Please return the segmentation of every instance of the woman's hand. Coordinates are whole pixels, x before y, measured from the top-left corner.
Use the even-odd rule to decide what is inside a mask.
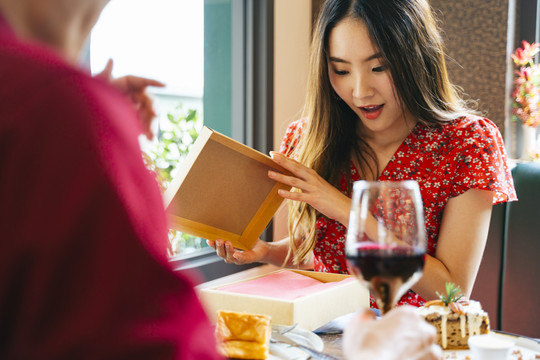
[[[112,76],[113,62],[110,58],[105,68],[102,72],[96,75],[96,77],[101,78],[110,83],[124,94],[131,100],[139,114],[144,135],[150,140],[154,137],[151,129],[152,120],[157,116],[153,108],[153,102],[150,96],[147,94],[146,90],[147,86],[162,87],[166,85],[156,80],[129,75],[114,79]]]
[[[346,326],[343,337],[344,356],[349,360],[362,359],[397,360],[401,359],[429,360],[442,359],[442,349],[436,343],[436,332],[435,328],[422,319],[415,308],[405,305],[393,309],[377,321],[372,311],[368,310],[360,313]]]
[[[206,240],[207,244],[215,250],[218,256],[224,259],[226,263],[233,263],[239,265],[257,262],[262,262],[269,251],[267,243],[259,239],[257,241],[252,250],[241,250],[233,247],[230,241],[225,241],[221,239],[217,239],[216,241]]]
[[[313,269],[313,257],[300,264],[292,264],[292,258],[289,257],[287,262],[285,262],[288,254],[289,246],[289,239],[285,238],[280,240],[271,242],[266,242],[258,239],[252,250],[242,250],[234,248],[230,242],[219,239],[215,241],[207,240],[207,244],[215,250],[218,256],[224,259],[226,263],[233,263],[239,265],[251,263],[255,262],[266,263],[281,267],[286,267],[304,269]]]
[[[300,190],[300,192],[293,191],[279,190],[279,195],[286,199],[305,202],[329,218],[336,220],[347,227],[348,223],[351,199],[346,196],[333,186],[326,181],[313,170],[304,166],[296,161],[276,152],[271,152],[270,154],[275,162],[290,172],[293,176],[281,174],[274,171],[269,171],[269,177],[272,179]]]

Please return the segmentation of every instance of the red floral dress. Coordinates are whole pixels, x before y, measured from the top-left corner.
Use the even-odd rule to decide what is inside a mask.
[[[507,156],[499,129],[488,119],[472,116],[458,118],[437,128],[431,128],[419,123],[402,143],[388,163],[378,180],[387,181],[414,180],[418,181],[424,205],[425,223],[428,241],[427,253],[433,256],[435,252],[443,211],[449,199],[457,196],[472,188],[494,191],[493,204],[517,200],[512,177],[507,162]],[[317,242],[314,249],[314,270],[322,272],[339,273],[348,274],[345,251],[346,226],[334,220],[321,217],[317,220]],[[280,152],[285,153],[297,144],[305,127],[305,118],[290,124],[281,145]],[[426,301],[410,289],[399,301],[397,305],[408,304],[419,307]],[[350,171],[351,181],[361,180],[357,170],[351,161]],[[341,180],[341,191],[348,196],[346,179],[344,175]],[[376,307],[372,297],[371,302],[372,307]]]

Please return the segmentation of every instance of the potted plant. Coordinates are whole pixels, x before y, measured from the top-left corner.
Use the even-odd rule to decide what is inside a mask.
[[[540,44],[536,43],[529,44],[527,41],[522,41],[522,46],[516,49],[512,57],[514,63],[516,68],[515,74],[517,75],[514,81],[514,88],[511,95],[513,101],[512,106],[512,120],[521,122],[523,131],[523,146],[522,159],[529,160],[539,158],[540,156],[536,147],[536,130],[540,123],[540,66],[534,62],[534,57],[540,50]]]

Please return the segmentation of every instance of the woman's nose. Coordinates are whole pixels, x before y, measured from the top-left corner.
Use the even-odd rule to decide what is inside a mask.
[[[374,91],[370,84],[366,76],[364,76],[359,75],[355,77],[352,92],[353,90],[353,97],[356,99],[360,99],[372,96],[374,93]]]

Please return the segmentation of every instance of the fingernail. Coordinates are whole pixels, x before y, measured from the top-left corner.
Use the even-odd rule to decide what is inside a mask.
[[[276,173],[272,171],[268,171],[268,175],[270,178],[274,178],[276,175]]]

